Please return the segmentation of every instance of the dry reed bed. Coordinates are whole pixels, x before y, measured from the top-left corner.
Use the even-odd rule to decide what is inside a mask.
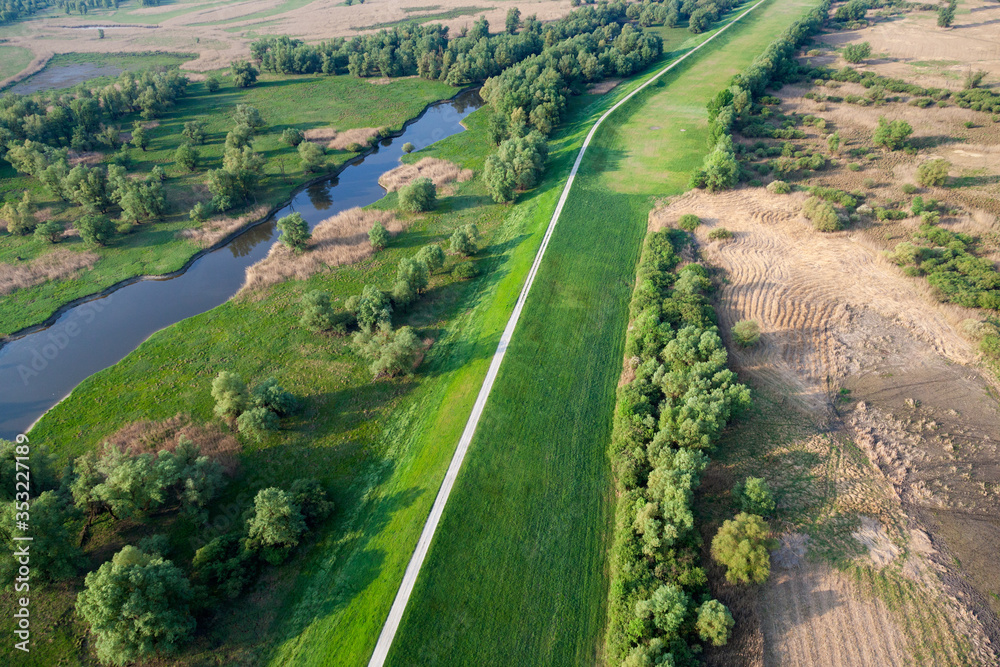
[[[374,254],[367,233],[376,222],[380,222],[390,234],[396,234],[409,225],[409,221],[398,218],[391,211],[365,210],[355,207],[321,222],[313,230],[307,249],[298,255],[280,243],[276,243],[265,258],[248,269],[245,281],[239,293],[244,295],[290,279],[302,280],[332,267],[357,262]]]
[[[260,206],[237,218],[232,218],[225,216],[220,216],[206,221],[200,228],[183,230],[178,233],[179,237],[191,240],[203,248],[211,247],[236,231],[264,217],[268,210],[266,206]]]
[[[379,136],[382,128],[356,128],[340,131],[333,128],[319,128],[308,130],[303,134],[306,140],[316,143],[326,143],[327,148],[335,150],[346,150],[353,143],[363,147],[368,145],[373,139]]]
[[[470,169],[463,169],[451,162],[441,159],[427,157],[414,164],[405,164],[388,171],[379,178],[379,184],[389,192],[396,191],[418,178],[429,178],[438,187],[454,181],[463,182],[470,181],[475,173]]]
[[[126,425],[110,436],[106,441],[106,445],[113,445],[136,454],[172,451],[178,446],[181,435],[199,446],[201,455],[208,456],[218,461],[226,472],[232,475],[238,467],[241,447],[234,436],[223,431],[218,424],[213,423],[202,425],[192,424],[189,416],[179,414],[174,417],[160,421],[140,421]]]
[[[16,290],[29,288],[53,280],[66,278],[81,270],[92,268],[99,258],[98,254],[91,252],[77,252],[66,249],[57,249],[32,261],[18,264],[0,263],[0,294],[8,294]]]

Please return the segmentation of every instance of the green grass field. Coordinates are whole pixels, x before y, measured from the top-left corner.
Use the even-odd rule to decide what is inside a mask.
[[[601,663],[613,497],[606,452],[610,436],[615,387],[621,370],[628,303],[648,215],[655,198],[679,193],[706,150],[705,106],[709,98],[786,27],[813,6],[806,1],[769,3],[672,72],[663,88],[654,84],[608,119],[591,144],[552,240],[408,607],[388,661],[393,665],[518,664],[594,664]],[[658,160],[646,149],[651,122],[670,128],[656,137]],[[678,108],[692,110],[675,122],[672,112]]]
[[[4,45],[0,45],[0,80],[2,80],[15,75],[22,71],[33,59],[33,55],[30,50],[21,47]]]
[[[233,124],[229,116],[238,103],[253,104],[270,124],[258,137],[253,148],[266,158],[265,175],[255,195],[259,204],[276,205],[288,199],[296,188],[318,175],[304,173],[296,149],[282,143],[280,135],[287,126],[303,130],[333,126],[339,129],[387,126],[396,130],[430,103],[454,95],[457,89],[442,83],[406,78],[383,86],[349,76],[323,77],[266,76],[252,89],[239,89],[227,82],[217,93],[209,94],[201,81],[189,85],[190,94],[165,113],[148,133],[151,138],[149,150],[129,149],[135,164],[131,171],[146,174],[157,164],[166,170],[167,213],[162,221],[143,224],[108,247],[97,249],[100,258],[92,270],[76,278],[53,281],[7,295],[0,302],[0,336],[42,322],[63,304],[137,275],[167,273],[181,268],[200,248],[191,241],[175,237],[179,231],[193,226],[187,212],[196,201],[211,199],[204,187],[205,170],[221,166],[226,134]],[[51,218],[70,223],[82,215],[82,209],[53,199],[36,180],[16,174],[5,161],[0,168],[0,199],[20,199],[21,191],[29,189],[41,209],[49,209]],[[12,262],[16,256],[28,261],[56,248],[87,249],[79,237],[69,238],[54,246],[32,238],[0,235],[0,262]],[[192,173],[174,164],[174,153],[181,142],[184,121],[201,120],[206,124],[207,144],[197,147],[202,156],[198,170]],[[336,169],[356,154],[346,151],[328,151],[327,168]],[[80,62],[105,62],[91,57],[81,57]],[[155,56],[156,64],[166,64],[166,56]],[[123,68],[137,64],[125,58]],[[149,253],[149,246],[156,246],[157,252]]]

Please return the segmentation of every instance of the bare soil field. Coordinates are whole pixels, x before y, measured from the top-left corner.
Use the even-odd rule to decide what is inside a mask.
[[[197,58],[182,67],[188,71],[201,72],[226,68],[233,59],[249,56],[249,43],[260,35],[287,35],[310,41],[352,36],[409,20],[423,20],[429,16],[456,32],[471,25],[479,15],[485,15],[493,30],[502,30],[507,9],[517,6],[524,16],[535,15],[543,21],[559,18],[571,9],[569,0],[499,0],[487,2],[471,2],[467,0],[437,0],[433,4],[423,0],[369,0],[348,6],[341,0],[253,0],[220,3],[216,0],[200,0],[143,8],[131,0],[118,10],[93,9],[86,15],[55,13],[18,24],[17,29],[0,29],[0,34],[10,45],[27,48],[40,57],[45,54],[79,52],[94,53],[137,52],[161,50],[199,54]],[[99,39],[97,27],[105,28],[105,38]]]

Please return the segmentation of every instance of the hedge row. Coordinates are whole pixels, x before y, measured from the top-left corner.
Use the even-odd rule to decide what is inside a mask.
[[[728,614],[722,605],[710,597],[706,575],[700,564],[700,536],[693,523],[692,496],[718,435],[733,414],[749,406],[749,392],[726,367],[727,355],[716,326],[715,314],[705,295],[712,287],[704,266],[691,263],[678,270],[678,251],[687,241],[687,234],[673,229],[648,235],[631,304],[632,325],[626,343],[627,364],[634,369],[634,378],[619,388],[610,456],[616,479],[618,500],[611,566],[607,652],[610,663],[630,665],[668,664],[677,666],[694,664],[704,642],[726,643],[729,625],[712,621]]]

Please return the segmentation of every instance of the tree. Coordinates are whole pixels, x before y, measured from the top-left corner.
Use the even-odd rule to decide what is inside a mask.
[[[376,221],[369,230],[368,235],[373,250],[377,252],[385,248],[389,239],[388,233],[380,221]]]
[[[259,72],[249,61],[242,60],[231,63],[231,72],[233,76],[233,80],[235,85],[240,88],[247,88],[253,85],[257,80]]]
[[[705,602],[697,608],[697,615],[696,628],[702,640],[716,646],[724,646],[728,641],[731,630],[736,623],[728,610],[720,601],[712,599]]]
[[[420,352],[421,346],[419,339],[410,327],[405,326],[393,332],[389,323],[383,323],[376,331],[364,330],[355,333],[352,339],[352,347],[357,354],[369,362],[372,375],[377,378],[383,375],[390,377],[411,372]]]
[[[402,147],[402,151],[406,154],[412,153],[415,149],[415,145],[410,142],[405,142]]]
[[[946,28],[952,25],[955,17],[956,7],[957,5],[956,0],[949,0],[948,4],[943,4],[938,7],[938,11],[937,26]]]
[[[479,238],[478,228],[473,223],[469,223],[460,227],[455,230],[450,238],[450,247],[452,251],[466,256],[470,256],[476,253],[478,249],[477,245]]]
[[[73,515],[63,496],[49,489],[30,501],[31,536],[30,549],[31,576],[47,580],[64,579],[75,575],[80,561],[80,550],[66,525]],[[15,519],[20,505],[22,511],[27,508],[11,500],[4,503],[0,512],[1,529],[0,534],[4,536],[4,547],[0,555],[0,571],[7,580],[12,580],[19,564],[13,555],[19,543],[14,533]]]
[[[175,152],[175,161],[189,171],[195,171],[197,168],[198,152],[188,143],[182,143]]]
[[[224,419],[233,419],[237,417],[249,407],[251,403],[249,392],[245,383],[239,375],[226,371],[221,371],[212,382],[211,394],[215,402],[214,411],[217,416]]]
[[[218,91],[221,86],[220,80],[218,76],[213,74],[209,76],[206,80],[206,87],[209,93],[214,93]]]
[[[299,406],[298,399],[291,393],[282,388],[274,378],[267,378],[256,386],[251,393],[253,404],[257,407],[265,408],[280,417],[286,416],[296,411]]]
[[[697,34],[704,32],[711,27],[711,24],[716,18],[712,8],[706,6],[702,6],[692,12],[689,18],[689,29],[692,33]]]
[[[202,223],[210,217],[212,213],[212,209],[210,205],[203,202],[197,202],[192,208],[189,213],[189,217],[193,222]]]
[[[445,260],[445,253],[437,243],[425,246],[417,253],[416,258],[424,262],[428,269],[431,273],[443,267]]]
[[[964,87],[965,90],[970,90],[979,88],[988,72],[984,70],[976,70],[974,71],[970,69],[966,74],[965,78]]]
[[[299,509],[307,525],[315,525],[331,514],[334,508],[334,503],[327,498],[327,493],[318,480],[311,478],[299,478],[293,483],[289,491],[289,495],[292,501]]]
[[[682,588],[673,584],[669,584],[658,587],[648,600],[642,600],[636,604],[635,614],[638,619],[647,621],[651,620],[653,625],[661,631],[663,639],[667,642],[677,638],[688,614],[691,603],[690,597]]]
[[[62,188],[68,198],[83,207],[89,212],[106,212],[110,205],[106,172],[100,168],[90,168],[83,165],[77,165],[70,170],[63,181]]]
[[[841,141],[839,131],[837,131],[828,136],[827,141],[829,152],[834,155],[838,153]]]
[[[234,149],[240,150],[246,147],[252,146],[254,136],[255,132],[253,128],[243,123],[237,123],[227,134],[225,144],[227,150]]]
[[[843,54],[846,61],[852,64],[856,64],[862,62],[871,56],[871,45],[867,42],[863,42],[859,44],[850,44],[844,47]]]
[[[372,285],[366,285],[363,289],[361,295],[352,296],[345,304],[346,310],[355,316],[362,331],[370,331],[374,328],[390,322],[392,313],[392,307],[388,295]]]
[[[290,146],[295,147],[299,146],[305,138],[302,132],[296,128],[288,127],[282,132],[282,140]]]
[[[418,258],[404,258],[398,263],[397,277],[391,291],[393,302],[398,306],[405,307],[414,301],[424,290],[427,286],[429,281],[429,270],[426,264]]]
[[[34,214],[34,207],[30,193],[25,191],[20,202],[16,204],[10,202],[6,203],[0,211],[0,217],[6,221],[8,230],[11,234],[18,235],[27,235],[33,232],[37,223]]]
[[[808,197],[803,205],[803,215],[810,220],[818,231],[827,232],[838,231],[841,227],[839,217],[831,204],[815,196]]]
[[[732,328],[732,334],[735,341],[742,347],[749,347],[754,345],[760,340],[760,329],[758,323],[753,320],[745,320],[736,323]]]
[[[81,238],[90,245],[105,246],[113,239],[115,232],[115,226],[106,216],[94,214],[88,214],[79,219],[75,224],[76,229],[78,230]]]
[[[881,146],[891,150],[898,150],[904,147],[906,139],[912,134],[913,130],[909,123],[904,120],[894,120],[889,123],[884,116],[880,116],[876,130],[873,136],[873,142],[875,146]]]
[[[215,210],[224,211],[245,200],[254,192],[263,171],[264,162],[260,155],[254,152],[248,145],[241,149],[227,148],[224,155],[222,169],[209,170],[206,175],[208,180],[208,187],[213,196],[212,204]]]
[[[299,321],[302,326],[314,331],[326,331],[332,329],[335,324],[335,312],[331,305],[329,296],[326,292],[315,290],[306,293],[302,298],[303,313]]]
[[[48,241],[50,243],[55,244],[63,237],[64,229],[62,224],[56,221],[47,221],[37,226],[34,232],[34,236],[39,239]]]
[[[720,139],[714,150],[705,158],[705,164],[703,169],[705,187],[710,192],[718,192],[729,189],[735,186],[739,179],[739,167],[732,148],[730,139],[727,143],[728,136]]]
[[[134,147],[138,148],[144,152],[147,150],[149,143],[149,138],[144,127],[137,122],[133,128],[131,142]]]
[[[266,433],[274,431],[280,427],[279,420],[276,414],[264,407],[253,407],[240,414],[236,421],[238,430],[243,433],[257,440],[261,440]]]
[[[266,127],[266,121],[255,106],[244,104],[237,104],[235,111],[233,113],[233,120],[236,125],[245,125],[255,132],[260,129]]]
[[[712,541],[711,552],[713,559],[727,567],[726,579],[731,583],[763,583],[769,577],[770,569],[769,550],[769,527],[761,516],[741,512],[732,520],[726,520]]]
[[[434,207],[436,198],[436,189],[432,181],[427,178],[416,178],[411,183],[399,189],[399,205],[402,210],[414,213],[426,211],[430,210]]]
[[[298,151],[303,169],[308,172],[313,172],[321,170],[324,165],[324,152],[322,147],[310,141],[301,141],[298,146]]]
[[[103,662],[121,666],[140,659],[171,654],[191,636],[196,623],[189,609],[192,593],[191,586],[180,569],[162,557],[146,554],[132,546],[126,546],[110,560],[86,576],[84,590],[77,596],[76,611],[89,623],[96,638],[97,657]]]
[[[302,252],[306,248],[308,243],[311,238],[311,234],[308,225],[299,213],[293,213],[278,220],[277,227],[281,231],[280,241],[290,249],[296,252]]]
[[[942,186],[947,181],[948,175],[951,165],[948,161],[942,158],[937,158],[925,162],[919,165],[916,174],[916,178],[919,184],[926,187],[935,186]]]
[[[514,200],[515,184],[514,176],[507,166],[495,153],[487,157],[484,166],[483,178],[490,196],[498,203],[506,203]]]
[[[281,564],[292,549],[299,544],[299,539],[306,528],[304,519],[299,509],[282,489],[271,487],[259,491],[254,500],[254,514],[247,522],[248,532],[246,542],[247,548],[252,551],[259,551],[264,559],[271,564]]]
[[[767,482],[763,478],[755,477],[748,477],[733,488],[733,495],[743,512],[766,517],[774,513],[776,505]]]
[[[196,120],[186,121],[182,133],[183,138],[189,143],[193,145],[199,145],[204,144],[205,138],[204,123]]]
[[[508,34],[515,34],[520,26],[521,11],[515,7],[508,10],[505,23],[506,30]]]

